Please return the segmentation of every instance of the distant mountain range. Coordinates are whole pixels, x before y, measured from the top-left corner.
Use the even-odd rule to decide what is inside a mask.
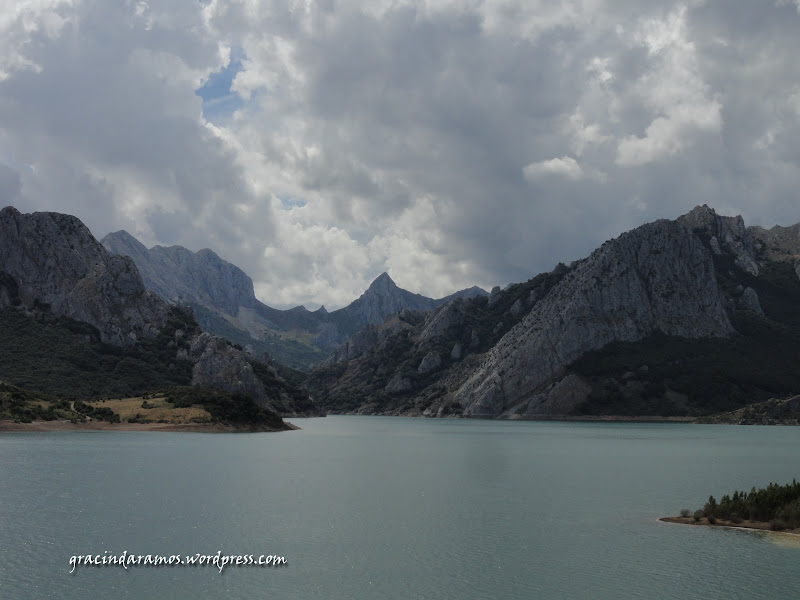
[[[800,394],[800,227],[746,228],[741,217],[724,217],[701,205],[675,221],[661,220],[637,228],[605,243],[585,259],[492,294],[490,298],[456,299],[429,313],[397,315],[380,326],[365,329],[312,374],[305,384],[314,398],[327,410],[346,413],[519,418],[540,418],[556,415],[705,415],[731,410],[776,396]]]
[[[255,297],[252,279],[239,268],[223,260],[211,250],[205,249],[195,253],[180,246],[147,248],[126,231],[118,231],[103,237],[102,244],[112,254],[130,257],[139,269],[146,288],[169,302],[192,306],[195,317],[205,330],[238,343],[256,356],[267,352],[279,362],[292,367],[304,369],[320,362],[355,333],[367,325],[377,325],[400,310],[429,311],[457,297],[467,298],[489,294],[476,286],[440,299],[433,299],[403,290],[385,272],[376,278],[362,295],[346,307],[330,312],[323,307],[313,313],[300,306],[285,311],[267,306]]]

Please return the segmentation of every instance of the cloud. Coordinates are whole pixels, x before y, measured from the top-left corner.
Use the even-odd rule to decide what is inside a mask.
[[[5,206],[13,203],[18,197],[21,190],[21,180],[17,171],[6,165],[0,163],[0,205]]]
[[[688,37],[687,24],[687,7],[681,5],[664,19],[645,19],[634,37],[635,42],[645,46],[651,59],[652,67],[633,85],[633,93],[639,96],[643,105],[651,112],[657,115],[647,127],[644,136],[628,135],[618,143],[616,162],[623,166],[640,166],[678,153],[691,143],[692,136],[700,132],[718,133],[722,127],[721,104],[714,98],[709,96],[709,88],[700,76],[695,45]]]
[[[525,178],[530,181],[534,181],[543,177],[550,175],[554,175],[573,180],[578,180],[583,178],[584,174],[583,170],[576,160],[571,157],[566,156],[561,158],[554,158],[549,160],[528,164],[523,170]]]
[[[60,210],[80,216],[98,236],[123,227],[146,242],[211,248],[252,275],[261,300],[276,305],[341,306],[359,295],[373,277],[386,269],[402,286],[433,297],[476,284],[486,287],[526,279],[558,263],[583,257],[604,240],[651,219],[677,216],[703,201],[758,225],[800,221],[795,195],[800,183],[800,75],[797,3],[758,3],[591,0],[477,3],[461,0],[311,3],[246,0],[163,1],[25,0],[0,7],[0,164],[0,195],[23,210]]]

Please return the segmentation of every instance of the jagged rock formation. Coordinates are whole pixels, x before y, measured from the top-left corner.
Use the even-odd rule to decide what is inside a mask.
[[[189,305],[194,309],[196,317],[205,330],[240,344],[254,355],[268,352],[283,363],[296,368],[304,368],[320,362],[334,349],[334,363],[343,356],[356,357],[372,334],[367,334],[340,349],[352,336],[368,325],[379,326],[389,317],[404,309],[415,311],[428,311],[455,298],[469,298],[487,293],[477,287],[462,290],[442,299],[434,300],[399,288],[385,272],[376,278],[362,296],[346,307],[330,312],[323,307],[313,313],[300,306],[285,311],[266,306],[254,296],[252,279],[237,267],[225,261],[208,249],[194,253],[180,246],[147,248],[127,232],[119,231],[104,237],[103,244],[111,253],[132,257],[141,272],[146,287],[168,301]]]
[[[685,215],[679,217],[678,221],[694,230],[703,231],[705,235],[710,236],[709,242],[715,254],[723,254],[723,249],[735,255],[736,265],[752,275],[758,275],[758,266],[756,260],[756,252],[752,238],[741,216],[731,217],[718,216],[715,211],[706,205],[702,205],[695,208]]]
[[[422,360],[418,368],[418,373],[424,374],[437,369],[442,365],[442,357],[437,351],[430,351]]]
[[[496,416],[509,408],[529,399],[539,388],[585,352],[602,347],[613,341],[637,341],[658,330],[669,335],[688,337],[720,337],[732,334],[733,329],[724,308],[724,298],[717,286],[711,255],[696,236],[680,223],[663,220],[636,229],[606,243],[567,275],[563,281],[490,351],[481,367],[455,394],[466,415]]]
[[[98,329],[103,341],[118,345],[133,344],[141,337],[151,337],[159,331],[167,318],[168,308],[157,296],[146,290],[133,261],[126,257],[109,255],[79,219],[68,215],[46,212],[23,214],[12,207],[6,207],[0,213],[0,271],[4,272],[8,290],[13,287],[19,303],[26,307],[45,306],[53,313],[89,323]],[[11,300],[8,292],[0,295],[0,307],[8,305]]]
[[[774,261],[781,261],[785,260],[792,261],[797,260],[800,255],[800,223],[787,227],[775,226],[769,229],[756,226],[746,228],[753,239],[758,250],[760,250],[766,259]]]
[[[740,305],[744,308],[763,316],[764,312],[761,306],[757,292],[751,287],[745,288],[739,301]]]
[[[125,230],[107,234],[100,243],[112,254],[132,257],[137,265],[146,287],[169,301],[187,304],[198,304],[215,307],[229,314],[235,315],[241,307],[254,307],[257,301],[254,294],[252,280],[239,268],[223,260],[209,248],[195,253],[180,246],[155,246],[149,250]]]

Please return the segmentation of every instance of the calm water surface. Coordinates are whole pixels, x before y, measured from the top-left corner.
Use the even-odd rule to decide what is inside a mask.
[[[277,434],[209,434],[122,432],[0,435],[0,598],[72,598],[479,599],[493,598],[690,599],[800,599],[800,546],[770,534],[662,524],[656,518],[701,506],[708,497],[800,476],[800,428],[739,427],[657,424],[542,423],[357,417],[296,420],[304,430]],[[144,554],[277,554],[287,558],[286,568],[228,567],[221,576],[214,567],[79,568],[70,576],[70,556],[105,552]]]

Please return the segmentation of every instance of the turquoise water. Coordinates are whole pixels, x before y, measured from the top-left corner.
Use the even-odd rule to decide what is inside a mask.
[[[126,432],[13,433],[0,435],[0,598],[160,598],[393,599],[580,598],[783,599],[800,597],[800,549],[770,534],[664,524],[656,518],[703,505],[707,497],[800,476],[800,428],[738,427],[662,424],[545,423],[357,417],[296,420],[302,431],[273,434],[217,434]],[[79,567],[70,575],[70,556],[107,551],[116,554],[271,554],[286,557],[285,568],[227,567],[221,575],[214,567]]]

